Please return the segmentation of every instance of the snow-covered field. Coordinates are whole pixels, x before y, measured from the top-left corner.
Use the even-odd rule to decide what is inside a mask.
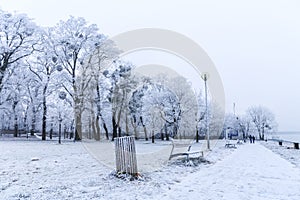
[[[225,141],[218,141],[211,152],[205,152],[205,158],[210,162],[203,162],[196,166],[187,166],[183,163],[175,161],[169,162],[160,162],[160,166],[151,171],[143,170],[143,159],[150,161],[157,164],[156,160],[162,159],[165,155],[160,150],[164,144],[159,142],[154,145],[143,142],[138,142],[136,147],[148,150],[157,155],[147,158],[147,154],[138,158],[143,178],[137,181],[127,181],[118,179],[110,175],[113,169],[105,162],[99,160],[99,156],[92,155],[99,151],[91,152],[92,148],[83,143],[64,142],[61,146],[55,142],[47,141],[5,140],[0,138],[0,199],[6,200],[25,199],[117,199],[235,199],[300,199],[300,167],[293,164],[259,144],[247,144],[237,145],[237,149],[224,148]]]
[[[283,158],[287,160],[295,165],[299,168],[300,168],[300,150],[297,150],[293,149],[293,144],[289,143],[283,143],[283,145],[281,146],[279,146],[279,143],[274,141],[270,141],[266,142],[262,142],[260,143],[274,152],[274,153],[278,154]]]

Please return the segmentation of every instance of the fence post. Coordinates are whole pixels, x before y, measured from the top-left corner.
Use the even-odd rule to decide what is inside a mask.
[[[124,136],[126,137],[121,137],[115,138],[115,145],[116,165],[116,169],[117,173],[125,174],[129,174],[135,176],[136,176],[138,172],[137,169],[137,163],[135,146],[134,137],[132,136]]]

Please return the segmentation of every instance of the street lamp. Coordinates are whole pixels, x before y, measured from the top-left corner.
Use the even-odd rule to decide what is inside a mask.
[[[205,85],[205,103],[206,109],[205,114],[206,112],[205,119],[205,123],[207,135],[207,149],[210,150],[210,136],[208,122],[208,109],[207,94],[207,81],[209,77],[208,73],[206,72],[202,74],[201,77],[204,81]]]

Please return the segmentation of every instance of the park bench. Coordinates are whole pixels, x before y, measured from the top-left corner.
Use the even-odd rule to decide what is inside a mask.
[[[299,142],[288,141],[284,140],[278,140],[280,146],[284,145],[283,144],[283,142],[293,144],[293,148],[295,149],[299,149]]]
[[[232,143],[228,140],[227,139],[225,146],[227,148],[236,148],[236,144],[234,143]]]
[[[170,154],[169,159],[170,160],[175,157],[181,156],[185,156],[187,161],[189,161],[191,155],[193,155],[199,157],[199,158],[204,156],[204,155],[203,151],[191,151],[192,146],[194,142],[193,140],[181,139],[171,139],[172,143],[172,149]]]

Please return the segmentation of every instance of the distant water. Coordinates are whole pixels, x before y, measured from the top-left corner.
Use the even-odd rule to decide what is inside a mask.
[[[273,133],[273,134],[268,136],[269,139],[280,139],[289,141],[294,142],[300,142],[300,132],[276,132],[278,133]]]

